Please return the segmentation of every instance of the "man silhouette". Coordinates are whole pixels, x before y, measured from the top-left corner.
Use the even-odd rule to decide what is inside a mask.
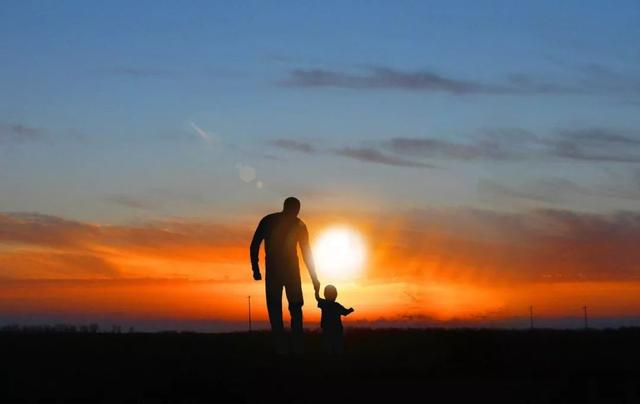
[[[282,293],[283,287],[286,294],[291,320],[292,339],[294,352],[302,352],[303,323],[302,314],[303,298],[297,249],[298,244],[302,253],[303,259],[311,277],[315,292],[319,291],[320,283],[316,275],[314,262],[309,242],[309,236],[305,223],[297,217],[300,210],[300,202],[297,198],[289,197],[284,202],[283,210],[266,216],[261,220],[254,234],[250,248],[250,254],[253,273],[253,278],[258,281],[262,279],[259,266],[259,252],[261,241],[265,240],[265,278],[266,300],[270,323],[276,346],[276,351],[281,354],[286,352],[286,347],[282,314]]]

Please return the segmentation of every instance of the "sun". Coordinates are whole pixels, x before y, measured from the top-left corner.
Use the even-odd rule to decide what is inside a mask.
[[[362,236],[355,230],[345,226],[335,226],[326,230],[318,237],[313,246],[313,251],[319,276],[329,281],[336,280],[351,280],[357,278],[362,271],[365,260],[365,246]]]

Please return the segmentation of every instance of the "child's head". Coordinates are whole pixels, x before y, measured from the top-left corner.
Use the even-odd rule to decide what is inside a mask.
[[[332,301],[335,301],[337,297],[337,290],[335,286],[331,285],[326,285],[324,289],[324,295],[325,299]]]

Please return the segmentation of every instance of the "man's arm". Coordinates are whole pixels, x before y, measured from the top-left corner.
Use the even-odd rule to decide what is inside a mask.
[[[308,231],[306,225],[302,224],[299,242],[302,253],[303,259],[311,277],[314,286],[314,290],[318,292],[320,287],[320,283],[317,276],[315,269],[315,265],[310,245]]]
[[[253,274],[253,278],[260,281],[261,277],[259,265],[259,255],[260,245],[265,236],[265,228],[264,217],[258,225],[256,229],[252,240],[250,246],[250,256]]]

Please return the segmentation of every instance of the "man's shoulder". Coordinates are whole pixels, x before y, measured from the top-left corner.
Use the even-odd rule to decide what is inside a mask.
[[[265,216],[261,219],[261,222],[270,222],[276,220],[280,217],[281,213],[282,212],[274,212],[276,213],[272,213]]]

